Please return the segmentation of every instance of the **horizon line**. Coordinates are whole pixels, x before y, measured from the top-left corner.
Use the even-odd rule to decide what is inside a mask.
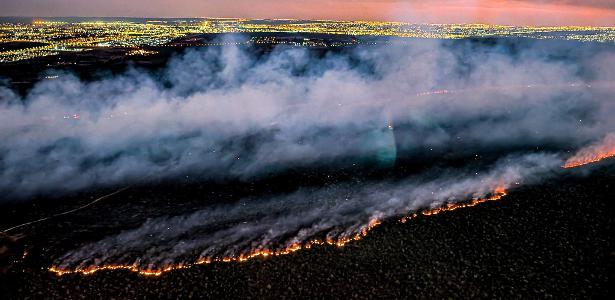
[[[419,22],[415,23],[406,21],[382,20],[370,19],[317,19],[295,18],[256,18],[234,17],[206,17],[202,16],[196,17],[156,17],[134,16],[30,16],[0,15],[0,18],[38,18],[42,19],[47,18],[94,18],[142,19],[209,19],[232,20],[245,20],[268,21],[301,21],[324,22],[365,22],[388,23],[395,23],[413,25],[474,25],[491,26],[514,27],[548,28],[569,27],[581,27],[594,28],[615,29],[615,25],[609,26],[576,25],[515,25],[495,23],[441,23],[433,23]]]

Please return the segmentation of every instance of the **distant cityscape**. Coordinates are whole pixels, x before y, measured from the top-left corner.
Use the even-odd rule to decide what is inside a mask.
[[[30,19],[24,18],[0,18],[0,62],[7,63],[60,54],[66,52],[78,52],[104,48],[128,48],[127,55],[149,55],[157,52],[147,47],[171,46],[172,42],[179,38],[202,34],[235,33],[301,33],[358,36],[442,39],[505,37],[564,40],[611,43],[615,42],[615,27],[589,27],[575,26],[553,27],[527,27],[475,24],[416,24],[393,22],[353,21],[264,20],[206,18],[204,19],[191,19],[77,18]],[[323,46],[321,41],[282,39],[270,36],[248,38],[244,43],[290,44],[292,46]],[[362,42],[354,39],[332,46],[342,46]],[[221,43],[211,43],[217,45]]]

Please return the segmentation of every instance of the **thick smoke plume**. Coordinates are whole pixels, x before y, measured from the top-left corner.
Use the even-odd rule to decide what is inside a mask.
[[[205,178],[252,178],[299,166],[328,165],[349,157],[372,157],[386,164],[400,156],[407,157],[431,151],[474,151],[481,149],[525,147],[541,147],[547,144],[573,148],[602,137],[614,127],[612,94],[615,64],[615,54],[605,50],[567,46],[550,47],[533,44],[482,46],[471,43],[445,44],[433,41],[421,41],[402,46],[384,46],[321,56],[299,49],[279,49],[271,54],[259,56],[235,47],[190,51],[172,61],[164,72],[154,74],[133,70],[121,75],[92,82],[83,82],[69,74],[40,83],[23,98],[5,88],[1,89],[0,120],[0,192],[8,199],[81,190],[87,188],[190,175]]]

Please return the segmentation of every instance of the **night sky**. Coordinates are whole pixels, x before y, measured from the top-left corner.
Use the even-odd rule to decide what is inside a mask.
[[[0,15],[7,16],[121,16],[144,17],[227,17],[272,18],[392,20],[420,23],[482,23],[524,25],[576,25],[615,26],[615,1],[609,0],[530,0],[515,1],[493,0],[476,1],[458,0],[435,0],[431,1],[405,0],[298,0],[290,1],[268,0],[131,0],[0,0]]]

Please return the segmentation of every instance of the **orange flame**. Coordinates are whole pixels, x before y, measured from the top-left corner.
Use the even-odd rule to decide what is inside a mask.
[[[50,267],[48,270],[59,276],[70,274],[90,275],[102,270],[127,270],[145,276],[159,276],[169,271],[188,268],[196,265],[209,264],[215,262],[245,262],[260,257],[265,258],[271,256],[276,256],[287,255],[300,250],[306,249],[310,249],[315,246],[329,245],[342,248],[352,241],[357,241],[368,235],[368,233],[381,224],[381,220],[377,218],[373,218],[368,223],[357,230],[357,233],[348,237],[340,237],[336,239],[331,238],[327,238],[323,241],[318,239],[311,240],[304,243],[294,243],[289,246],[279,250],[261,249],[254,250],[248,254],[241,254],[237,256],[232,256],[217,258],[201,258],[192,263],[185,263],[173,264],[160,268],[143,269],[135,264],[129,265],[109,265],[97,266],[93,265],[85,268],[79,267],[72,269],[65,269],[55,266]],[[461,208],[472,207],[485,202],[499,200],[507,195],[505,188],[496,188],[492,196],[484,198],[475,198],[468,202],[462,203],[451,203],[441,207],[422,211],[419,213],[425,216],[432,216],[447,211],[452,211]],[[415,213],[400,218],[400,222],[404,223],[411,219],[418,217],[419,214]]]
[[[594,163],[610,158],[615,157],[615,134],[608,134],[601,143],[584,148],[579,151],[573,156],[567,160],[563,166],[563,168],[574,168]]]
[[[449,211],[453,211],[458,209],[463,208],[473,207],[480,204],[491,201],[496,201],[501,199],[507,195],[506,189],[500,187],[495,190],[492,196],[484,198],[475,198],[468,202],[458,203],[449,203],[443,206],[427,210],[421,212],[419,213],[425,216],[431,216],[439,214],[443,212]],[[400,221],[403,223],[411,219],[418,217],[418,213],[414,213],[410,215],[403,217]]]

